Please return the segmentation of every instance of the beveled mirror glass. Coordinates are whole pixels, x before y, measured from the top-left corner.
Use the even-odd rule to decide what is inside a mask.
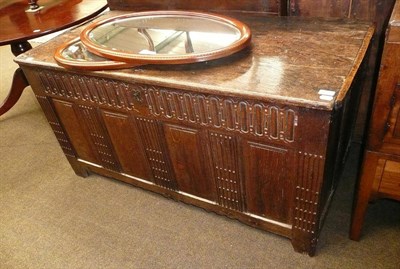
[[[174,64],[198,62],[224,57],[241,50],[249,44],[251,36],[250,29],[244,24],[234,19],[223,16],[196,12],[172,11],[154,11],[150,12],[140,12],[111,18],[91,24],[82,31],[81,40],[88,50],[96,54],[110,59],[137,64]]]

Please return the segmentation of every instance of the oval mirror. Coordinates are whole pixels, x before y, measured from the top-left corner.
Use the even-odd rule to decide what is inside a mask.
[[[149,12],[141,12],[109,18],[92,24],[85,28],[81,34],[81,40],[88,50],[101,56],[115,60],[138,64],[175,64],[199,62],[228,56],[246,47],[250,43],[251,33],[249,27],[237,20],[223,16],[196,12],[174,11],[153,11]]]
[[[123,62],[113,61],[102,57],[92,53],[83,45],[79,38],[75,38],[59,47],[56,51],[54,57],[59,64],[67,68],[73,68],[87,70],[93,70],[118,69],[132,67],[135,65]]]

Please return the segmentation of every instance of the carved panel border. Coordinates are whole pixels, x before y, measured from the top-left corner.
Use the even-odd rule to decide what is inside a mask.
[[[297,113],[293,109],[284,108],[259,102],[243,101],[237,101],[231,98],[214,96],[208,96],[201,94],[185,92],[181,92],[152,86],[142,87],[148,104],[149,111],[153,116],[193,123],[245,134],[253,134],[254,136],[265,137],[271,140],[277,140],[291,143],[295,141],[297,121],[298,117]]]
[[[320,155],[311,154],[304,152],[298,152],[298,170],[296,187],[295,191],[294,214],[294,223],[293,228],[305,232],[313,234],[318,230],[318,222],[317,218],[318,214],[318,205],[320,193],[320,190],[323,178],[323,173],[325,158]]]
[[[72,100],[76,100],[87,101],[94,104],[107,106],[130,111],[130,110],[134,109],[134,102],[140,99],[140,93],[139,89],[135,88],[133,84],[126,83],[114,80],[81,75],[62,72],[58,72],[46,70],[40,70],[37,74],[42,84],[45,93],[53,96],[66,98]]]

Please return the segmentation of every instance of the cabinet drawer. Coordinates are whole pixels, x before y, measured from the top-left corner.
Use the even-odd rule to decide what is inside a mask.
[[[396,197],[400,197],[400,162],[393,161],[389,160],[388,159],[385,163],[382,176],[381,182],[379,188],[379,192],[385,194]]]

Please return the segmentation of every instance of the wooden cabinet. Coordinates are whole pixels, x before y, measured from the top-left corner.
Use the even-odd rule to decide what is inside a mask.
[[[56,64],[52,54],[59,45],[77,36],[80,28],[67,33],[15,59],[23,69],[66,156],[77,174],[83,176],[94,173],[114,178],[211,211],[234,218],[246,224],[290,238],[295,250],[313,255],[324,218],[339,177],[355,116],[354,107],[358,105],[359,87],[365,65],[364,60],[374,29],[367,24],[353,21],[250,16],[238,17],[252,29],[253,36],[251,48],[222,59],[201,63],[172,66],[147,66],[104,72],[77,71],[65,69]],[[110,14],[122,14],[120,10]]]
[[[350,235],[353,240],[359,240],[361,233],[361,229],[368,201],[379,198],[389,198],[400,200],[400,1],[397,1],[390,20],[386,36],[375,99],[368,136],[368,138],[358,190],[357,190]]]

